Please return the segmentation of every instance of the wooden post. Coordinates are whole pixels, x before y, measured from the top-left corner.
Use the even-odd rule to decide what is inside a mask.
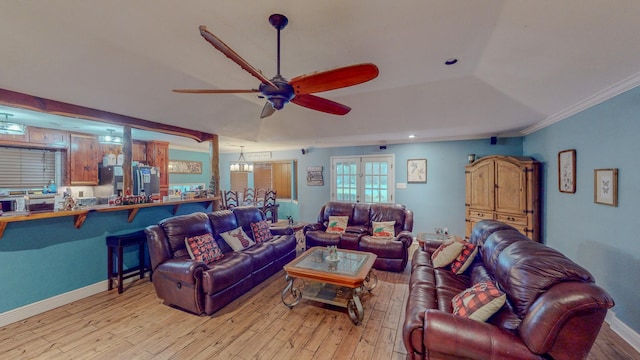
[[[220,189],[220,175],[219,160],[220,162],[219,153],[219,143],[217,134],[213,134],[212,138],[209,141],[209,151],[211,166],[211,177],[215,180],[216,188],[216,195],[221,194]],[[219,210],[220,208],[221,201],[214,201],[212,205],[212,210]]]
[[[132,171],[132,145],[131,126],[125,125],[123,128],[123,145],[122,149],[123,155],[123,195],[125,195],[127,189],[131,189],[133,192]]]

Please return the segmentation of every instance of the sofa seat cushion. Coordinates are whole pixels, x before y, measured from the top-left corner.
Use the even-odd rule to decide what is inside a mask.
[[[245,254],[250,256],[252,261],[252,271],[256,271],[263,268],[271,263],[276,259],[275,252],[273,247],[266,243],[258,244],[246,249],[242,251]]]
[[[345,230],[346,233],[361,234],[368,234],[369,232],[369,227],[368,225],[360,224],[362,225],[352,224],[354,225],[349,225]]]
[[[317,231],[310,231],[306,233],[307,243],[307,247],[320,246],[334,246],[332,245],[338,246],[341,238],[341,234],[333,233],[328,233],[324,231],[319,230]]]
[[[275,257],[279,259],[288,254],[296,248],[297,244],[296,239],[294,235],[276,235],[270,240],[264,243],[273,248]]]
[[[362,234],[360,233],[356,233],[346,232],[342,234],[341,233],[340,240],[338,247],[342,249],[355,250],[360,250],[359,245]]]
[[[249,255],[239,252],[232,252],[224,255],[225,257],[209,265],[209,269],[203,273],[203,289],[206,294],[213,294],[223,290],[231,286],[247,277],[251,276],[253,269],[252,259]]]
[[[375,253],[378,257],[399,259],[403,258],[404,254],[407,250],[402,242],[395,240],[395,238],[377,237],[369,235],[363,235],[360,240],[360,250],[363,251]]]
[[[427,266],[419,267],[414,268],[412,272],[411,272],[409,284],[410,284],[410,288],[422,284],[427,285],[434,288],[434,292],[435,290],[436,280],[434,275],[433,268]]]

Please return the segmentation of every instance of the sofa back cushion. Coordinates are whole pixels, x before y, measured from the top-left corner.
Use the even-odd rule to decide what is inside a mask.
[[[353,210],[353,215],[351,220],[349,223],[350,226],[362,226],[366,228],[370,227],[370,208],[371,204],[367,203],[356,203]]]
[[[242,227],[244,232],[248,235],[255,241],[255,240],[251,226],[252,223],[257,223],[265,220],[264,215],[261,210],[254,206],[244,206],[242,207],[235,207],[232,211],[236,218],[237,224]]]
[[[499,221],[493,220],[485,220],[478,222],[473,228],[469,240],[469,242],[479,246],[483,246],[485,241],[493,232],[501,230],[517,230],[513,227],[505,223]]]
[[[412,231],[413,221],[407,222],[407,214],[408,212],[403,205],[397,204],[371,204],[370,211],[370,222],[378,222],[395,221],[394,230],[396,235],[404,230],[408,231]]]
[[[594,282],[593,278],[589,272],[556,250],[539,243],[529,240],[522,235],[527,241],[515,241],[500,252],[494,271],[495,278],[500,285],[501,289],[507,293],[516,314],[521,318],[528,312],[530,306],[539,296],[557,283],[574,281],[583,282]]]
[[[196,213],[174,216],[160,221],[158,225],[162,228],[169,243],[173,258],[189,258],[190,256],[185,245],[185,239],[188,237],[213,232],[207,214],[200,212],[194,212]]]
[[[497,265],[499,255],[505,248],[515,242],[524,240],[531,241],[522,235],[519,231],[514,229],[510,230],[499,230],[492,233],[486,239],[480,250],[481,256],[484,264],[491,276],[495,275],[495,269]]]
[[[319,215],[318,219],[318,223],[324,224],[325,228],[328,224],[329,218],[331,216],[349,216],[349,223],[351,225],[353,216],[354,203],[332,202],[327,202],[322,208]]]
[[[212,226],[212,232],[217,243],[223,253],[228,253],[234,251],[224,240],[221,236],[222,233],[230,231],[235,229],[239,226],[234,213],[230,210],[219,210],[207,214]]]

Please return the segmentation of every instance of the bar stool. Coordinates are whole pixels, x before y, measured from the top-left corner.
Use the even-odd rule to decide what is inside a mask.
[[[112,290],[114,279],[118,284],[118,292],[120,295],[123,291],[123,280],[134,276],[139,275],[140,279],[143,279],[146,270],[151,270],[150,267],[145,266],[145,251],[146,235],[143,229],[132,233],[117,235],[106,236],[106,242],[108,249],[108,290]],[[139,249],[138,266],[123,270],[123,250],[125,247],[137,245]],[[114,272],[114,252],[116,252],[117,269]]]

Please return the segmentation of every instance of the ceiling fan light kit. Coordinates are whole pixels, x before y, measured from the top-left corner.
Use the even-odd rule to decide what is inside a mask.
[[[5,113],[0,113],[2,115],[5,117],[5,121],[0,121],[0,134],[17,135],[26,135],[26,125],[8,121],[9,116],[13,116],[13,114]]]
[[[98,142],[102,144],[113,145],[121,145],[124,143],[123,142],[122,138],[118,136],[114,136],[113,133],[116,130],[110,129],[106,129],[109,133],[109,135],[102,135],[98,137]]]
[[[289,102],[314,110],[336,115],[344,115],[351,111],[351,107],[311,94],[352,86],[369,81],[377,77],[379,73],[377,66],[371,63],[358,64],[329,70],[311,73],[293,78],[291,81],[287,81],[280,73],[280,31],[284,29],[288,23],[288,18],[281,14],[272,14],[269,18],[269,22],[277,31],[277,73],[273,78],[269,79],[216,36],[207,30],[206,26],[202,25],[199,28],[201,36],[213,46],[261,82],[258,89],[243,90],[239,89],[229,90],[205,89],[174,89],[173,92],[184,93],[217,94],[260,93],[259,98],[265,97],[267,101],[259,117],[264,118],[270,116],[277,110],[281,110]]]

